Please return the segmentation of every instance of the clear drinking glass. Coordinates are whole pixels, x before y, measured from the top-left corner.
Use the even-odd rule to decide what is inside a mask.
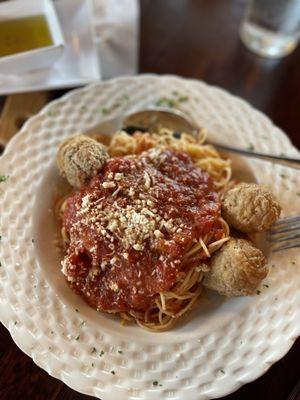
[[[245,45],[253,51],[260,55],[268,57],[281,57],[289,54],[294,50],[298,43],[300,35],[300,0],[251,0],[248,6],[240,28],[240,36]]]

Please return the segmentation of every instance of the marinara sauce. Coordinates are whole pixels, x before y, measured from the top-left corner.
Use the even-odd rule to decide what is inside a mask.
[[[139,155],[111,158],[104,167],[85,187],[71,195],[67,200],[62,223],[69,237],[63,262],[62,269],[70,286],[82,295],[91,306],[97,309],[112,312],[121,312],[133,310],[147,310],[159,292],[169,290],[193,265],[193,260],[183,262],[185,254],[202,238],[212,242],[221,238],[223,231],[219,221],[221,204],[211,179],[207,173],[194,165],[190,157],[185,153],[171,150],[151,149]]]

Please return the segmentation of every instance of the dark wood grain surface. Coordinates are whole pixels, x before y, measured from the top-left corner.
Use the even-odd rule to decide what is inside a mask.
[[[238,37],[238,28],[245,4],[243,0],[141,0],[140,72],[168,73],[201,79],[211,84],[220,86],[245,99],[265,113],[280,127],[286,132],[296,146],[300,148],[300,47],[292,55],[280,60],[267,60],[254,55],[242,45]],[[7,330],[1,324],[0,331],[0,400],[20,399],[27,400],[83,400],[92,398],[77,393],[36,366],[31,359],[22,353],[13,342]],[[286,356],[271,367],[261,378],[243,387],[236,392],[223,399],[229,400],[268,400],[299,399],[300,397],[291,395],[300,377],[300,340],[298,340]],[[57,97],[58,93],[53,93],[53,97]]]

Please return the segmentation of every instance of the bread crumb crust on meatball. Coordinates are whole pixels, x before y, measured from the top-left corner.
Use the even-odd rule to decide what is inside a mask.
[[[281,211],[281,207],[273,195],[265,186],[249,183],[239,183],[225,193],[222,204],[222,215],[228,224],[232,227],[242,232],[247,233],[261,232],[267,230],[278,218]]]
[[[268,270],[266,263],[266,259],[263,254],[258,248],[254,247],[250,241],[243,239],[238,239],[232,238],[224,244],[221,249],[214,253],[211,259],[211,267],[209,272],[204,275],[204,286],[216,291],[220,294],[230,297],[248,295],[253,293],[263,279],[267,276]]]
[[[83,135],[79,135],[68,139],[62,142],[59,147],[57,153],[57,164],[61,175],[66,178],[71,185],[77,188],[79,188],[86,183],[102,168],[109,156],[104,146],[93,139]]]

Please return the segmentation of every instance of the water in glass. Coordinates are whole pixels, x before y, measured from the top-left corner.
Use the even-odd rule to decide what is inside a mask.
[[[240,30],[240,35],[243,42],[253,51],[263,56],[272,57],[282,57],[292,52],[298,43],[300,35],[300,0],[251,0],[248,6]]]

